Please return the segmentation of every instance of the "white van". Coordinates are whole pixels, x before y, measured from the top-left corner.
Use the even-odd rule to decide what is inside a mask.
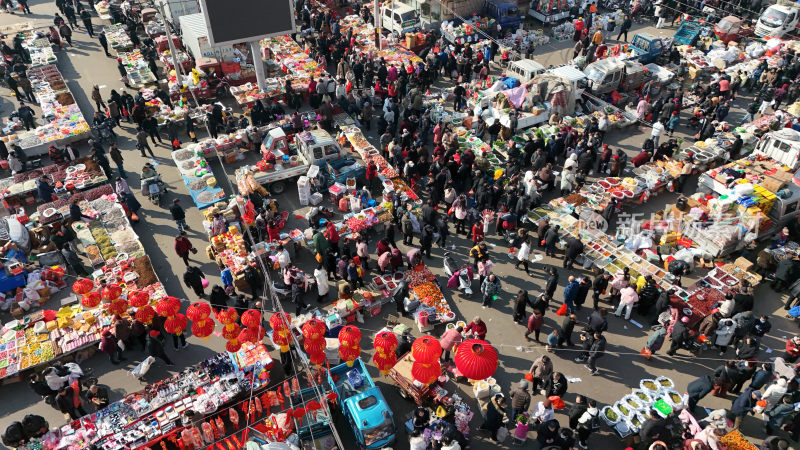
[[[517,78],[520,82],[521,85],[531,80],[540,74],[546,71],[545,67],[533,60],[529,59],[521,59],[510,63],[506,74],[511,77]]]
[[[411,32],[420,27],[420,20],[417,10],[407,5],[396,2],[392,2],[391,4],[382,6],[381,11],[381,27],[388,32],[396,32],[402,37],[407,32]]]

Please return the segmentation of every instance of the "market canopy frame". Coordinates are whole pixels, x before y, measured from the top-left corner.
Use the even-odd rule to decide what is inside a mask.
[[[269,37],[296,33],[296,29],[293,0],[199,0],[208,31],[208,38],[211,46],[222,46],[248,42],[255,42]]]

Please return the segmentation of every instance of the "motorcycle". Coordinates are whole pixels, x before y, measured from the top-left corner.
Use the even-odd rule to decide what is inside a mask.
[[[473,270],[471,266],[467,264],[459,267],[455,260],[451,255],[449,251],[444,254],[444,270],[448,277],[447,288],[455,288],[456,286],[467,295],[472,295],[473,292],[471,288],[473,277]]]

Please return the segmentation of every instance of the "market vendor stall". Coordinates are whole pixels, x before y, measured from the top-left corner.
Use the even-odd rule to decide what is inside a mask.
[[[120,53],[119,57],[126,70],[128,81],[130,85],[140,89],[156,83],[157,79],[156,75],[152,73],[147,62],[138,48],[131,51]]]
[[[531,3],[527,14],[543,23],[556,23],[570,16],[569,10],[574,6],[575,2],[572,0],[560,0],[556,1],[548,0],[536,0],[531,2]]]
[[[496,20],[486,17],[474,17],[466,21],[443,21],[440,28],[441,35],[447,42],[460,44],[469,43],[475,43],[485,39],[496,29]]]
[[[135,48],[128,34],[126,25],[122,24],[105,25],[103,30],[111,49],[117,52],[118,56],[122,56],[122,54]]]
[[[262,53],[265,60],[273,60],[279,64],[283,72],[292,75],[292,86],[295,90],[303,92],[307,91],[309,82],[312,76],[316,81],[326,72],[300,48],[298,44],[288,36],[275,36],[262,41]]]
[[[251,106],[257,100],[268,100],[285,94],[284,84],[286,79],[282,77],[265,78],[265,91],[260,90],[255,84],[247,83],[243,85],[230,88],[231,95],[235,98],[240,107],[245,108]]]
[[[182,50],[176,50],[175,55],[171,54],[169,48],[159,53],[159,60],[166,66],[168,70],[174,70],[174,62],[176,57],[184,73],[190,71],[193,66],[192,61],[187,54]]]
[[[600,418],[622,439],[638,433],[644,423],[649,417],[650,410],[655,410],[661,417],[665,417],[684,408],[686,401],[683,395],[676,390],[674,382],[665,376],[654,379],[641,379],[638,389],[634,389],[632,393],[625,396],[612,405],[605,406],[600,411]]]
[[[183,149],[172,153],[173,159],[180,172],[192,199],[199,209],[204,209],[223,199],[225,195],[223,190],[217,185],[217,181],[204,158],[197,156],[191,149]]]
[[[47,153],[49,145],[62,145],[86,138],[90,133],[90,129],[74,98],[61,74],[55,65],[46,65],[29,69],[27,73],[28,77],[31,81],[36,97],[42,110],[43,124],[29,131],[14,131],[22,128],[20,123],[12,122],[10,126],[4,128],[1,139],[8,144],[18,144],[25,152],[28,157]]]

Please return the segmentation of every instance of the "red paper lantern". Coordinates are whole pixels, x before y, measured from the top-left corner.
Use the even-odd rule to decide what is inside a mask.
[[[238,314],[235,309],[231,308],[226,309],[222,310],[217,313],[217,319],[223,324],[227,326],[235,323],[237,318],[238,318]]]
[[[256,343],[262,340],[264,336],[264,331],[263,327],[251,327],[242,329],[238,336],[238,340],[241,342],[249,342]]]
[[[398,344],[397,336],[393,332],[387,331],[382,331],[377,334],[374,338],[373,345],[377,352],[383,354],[394,353],[395,350]]]
[[[412,356],[415,361],[422,363],[431,363],[438,360],[440,358],[442,351],[441,345],[439,341],[431,336],[425,335],[415,340],[412,346]]]
[[[319,402],[315,401],[316,400],[311,400],[306,406],[307,411],[316,411],[321,409],[322,408]]]
[[[274,331],[284,331],[288,330],[291,319],[289,315],[285,313],[274,313],[271,317],[269,321],[270,325]]]
[[[208,303],[202,302],[195,302],[190,305],[187,309],[186,314],[187,318],[193,321],[200,321],[207,318],[211,315],[211,309]]]
[[[180,313],[178,313],[173,316],[166,319],[164,325],[164,330],[171,334],[180,335],[186,327],[188,323],[186,316]]]
[[[128,307],[128,303],[124,300],[120,299],[115,299],[109,304],[108,309],[109,314],[117,316],[121,316],[126,312]]]
[[[380,371],[382,375],[387,375],[397,362],[397,358],[394,352],[390,352],[385,354],[375,353],[373,356],[373,362]]]
[[[296,408],[296,409],[292,411],[292,416],[297,419],[301,418],[306,414],[306,410],[303,408]]]
[[[102,298],[105,300],[114,300],[119,298],[122,294],[122,288],[117,284],[110,284],[105,286],[102,290]]]
[[[348,342],[353,343],[360,343],[362,336],[361,332],[356,326],[350,325],[345,325],[339,333],[338,338],[340,343],[344,343]]]
[[[241,314],[241,323],[247,328],[260,326],[261,322],[261,312],[254,309],[250,309]]]
[[[413,378],[423,384],[428,385],[435,381],[441,374],[441,366],[438,359],[430,363],[423,363],[415,361],[412,365],[411,372]]]
[[[73,292],[79,295],[84,295],[88,293],[93,290],[95,286],[93,281],[89,279],[85,278],[78,278],[73,284]]]
[[[324,339],[320,339],[314,340],[304,339],[303,343],[303,347],[306,352],[307,353],[324,352],[326,346],[326,342]]]
[[[230,339],[226,344],[226,351],[233,353],[238,352],[241,347],[241,343],[236,339]]]
[[[164,317],[170,317],[176,315],[180,309],[180,302],[177,298],[170,296],[166,296],[157,302],[156,307],[156,312],[160,315]]]
[[[317,319],[311,319],[305,323],[302,327],[302,332],[305,340],[309,340],[316,341],[322,339],[324,342],[324,337],[327,330],[325,324],[321,321]]]
[[[290,340],[288,334],[288,332],[284,331],[280,332],[276,331],[273,331],[272,338],[273,341],[278,347],[279,345],[281,353],[289,351]]]
[[[215,324],[212,318],[207,318],[199,321],[194,321],[191,326],[191,330],[193,335],[197,337],[205,339],[209,337],[213,332]]]
[[[476,380],[483,380],[493,375],[497,369],[498,361],[498,353],[492,346],[485,341],[478,339],[470,339],[457,346],[454,357],[454,361],[456,366],[461,373],[469,379]]]
[[[132,307],[138,308],[146,305],[149,303],[150,297],[148,293],[140,290],[136,290],[128,294],[128,301]]]
[[[356,344],[354,345],[350,345],[340,344],[338,352],[341,359],[345,361],[348,367],[352,367],[356,359],[360,356],[361,352],[360,345]]]
[[[312,353],[307,356],[309,356],[309,360],[313,365],[318,366],[322,366],[327,360],[326,356],[324,352],[318,352],[316,353]]]
[[[224,339],[229,340],[238,338],[241,331],[241,327],[235,323],[226,324],[222,331],[222,335]]]
[[[86,308],[96,308],[101,302],[101,296],[99,292],[95,291],[91,291],[82,296],[81,301],[82,306]]]
[[[136,320],[146,325],[151,323],[152,319],[155,317],[156,313],[152,306],[147,305],[140,308],[136,311],[135,316]]]

